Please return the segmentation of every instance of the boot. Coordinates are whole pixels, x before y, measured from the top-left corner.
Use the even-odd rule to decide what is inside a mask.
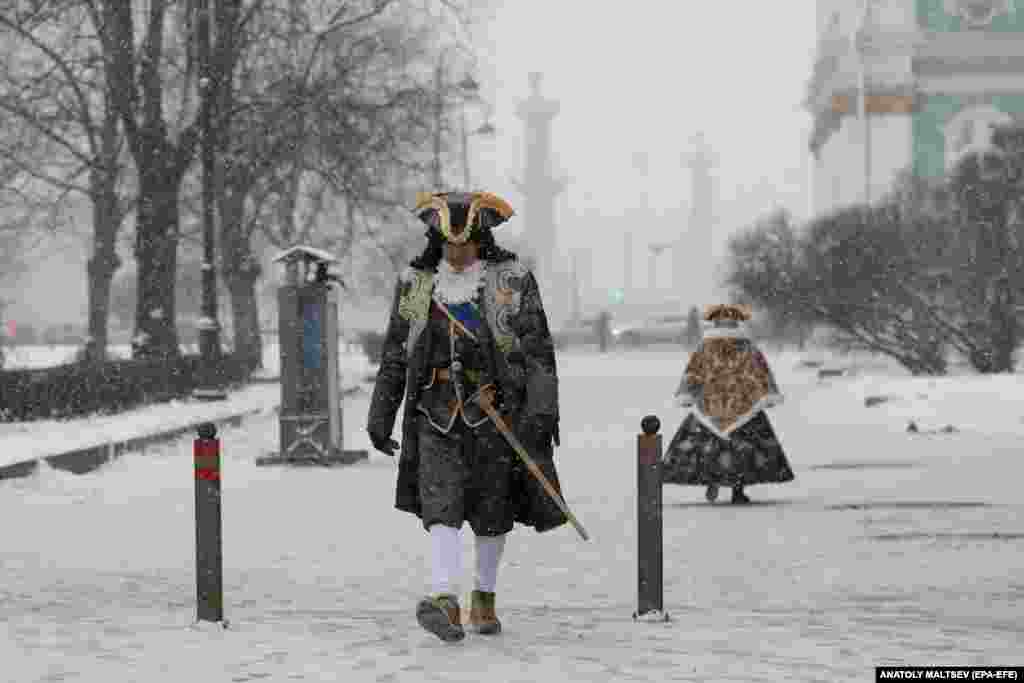
[[[470,622],[476,633],[491,635],[501,633],[501,624],[496,615],[495,608],[495,593],[473,590],[471,597],[471,603]]]
[[[731,504],[750,504],[751,500],[744,492],[742,486],[737,486],[732,489],[732,495]]]
[[[418,603],[416,615],[419,623],[424,629],[434,634],[444,641],[449,642],[461,641],[466,635],[461,623],[460,607],[456,595],[443,593],[435,596],[427,596]]]

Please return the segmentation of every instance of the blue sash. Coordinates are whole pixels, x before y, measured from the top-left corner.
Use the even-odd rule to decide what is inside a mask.
[[[447,305],[448,309],[455,318],[468,329],[472,332],[476,332],[482,324],[478,309],[471,301],[458,304],[451,304]]]

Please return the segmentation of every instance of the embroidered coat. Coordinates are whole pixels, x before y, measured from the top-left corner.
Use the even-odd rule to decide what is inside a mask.
[[[554,346],[536,280],[526,267],[515,260],[486,263],[485,280],[480,303],[485,333],[480,335],[487,348],[487,373],[498,387],[503,400],[498,409],[514,431],[522,420],[538,414],[555,417],[554,443],[558,445],[558,385]],[[427,360],[432,352],[427,348],[431,335],[424,334],[430,312],[435,272],[407,267],[401,275],[395,291],[380,366],[369,412],[368,429],[381,434],[392,434],[399,409],[404,400],[401,449],[395,507],[420,516],[419,479],[419,447],[415,425],[422,388],[430,382]],[[516,521],[544,532],[568,521],[524,467],[517,474]],[[558,480],[553,461],[553,447],[550,442],[530,451],[530,455],[553,483]]]

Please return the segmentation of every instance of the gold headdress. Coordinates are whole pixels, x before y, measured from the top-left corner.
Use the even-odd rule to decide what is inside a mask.
[[[706,321],[711,321],[719,319],[742,321],[749,321],[752,317],[752,306],[741,304],[716,304],[705,306],[703,318]]]

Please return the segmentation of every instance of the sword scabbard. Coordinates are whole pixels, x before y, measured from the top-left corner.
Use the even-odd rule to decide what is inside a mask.
[[[528,454],[526,450],[504,420],[487,400],[480,400],[479,396],[477,400],[481,407],[503,435],[530,472],[538,481],[547,494],[559,508],[584,540],[589,540],[589,535],[571,511],[559,493],[550,482],[536,463]]]

